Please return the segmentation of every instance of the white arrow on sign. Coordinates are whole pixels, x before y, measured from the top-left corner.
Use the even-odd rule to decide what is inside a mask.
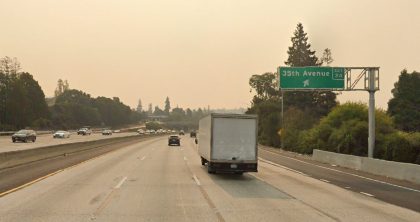
[[[305,87],[309,86],[309,79],[308,79],[304,81],[303,82],[303,87]]]

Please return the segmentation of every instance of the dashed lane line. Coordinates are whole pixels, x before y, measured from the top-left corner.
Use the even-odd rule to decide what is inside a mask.
[[[370,197],[374,197],[374,195],[368,193],[362,192],[360,192],[360,193]]]
[[[122,179],[114,188],[115,189],[119,189],[122,185],[127,179],[127,176],[123,178]]]

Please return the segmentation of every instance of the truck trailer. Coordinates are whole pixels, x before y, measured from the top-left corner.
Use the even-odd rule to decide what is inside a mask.
[[[232,114],[221,114],[213,113],[199,120],[198,149],[202,165],[207,165],[208,171],[210,173],[223,172],[232,172],[237,174],[241,174],[245,172],[257,172],[257,163],[258,159],[257,152],[258,120],[256,115]]]

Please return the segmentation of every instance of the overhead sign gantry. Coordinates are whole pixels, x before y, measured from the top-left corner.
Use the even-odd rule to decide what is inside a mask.
[[[282,104],[284,99],[283,91],[369,91],[369,120],[368,157],[373,158],[373,154],[375,145],[375,92],[379,90],[379,67],[319,67],[312,66],[308,67],[278,67],[278,84],[282,94]],[[283,115],[283,103],[282,105],[282,117]]]

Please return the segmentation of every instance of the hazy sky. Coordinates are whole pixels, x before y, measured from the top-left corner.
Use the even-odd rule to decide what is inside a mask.
[[[145,108],[149,102],[162,108],[165,97],[169,96],[173,106],[192,107],[232,108],[249,106],[252,95],[248,82],[250,75],[273,71],[287,59],[287,49],[291,44],[290,39],[298,22],[302,22],[313,48],[320,57],[324,48],[331,48],[335,60],[332,66],[380,66],[381,90],[376,93],[377,106],[387,109],[387,103],[391,96],[391,90],[401,70],[407,68],[409,72],[415,70],[420,71],[420,0],[307,0],[303,1],[259,0],[108,0],[0,0],[0,57],[9,56],[18,58],[24,70],[34,74],[47,96],[52,96],[58,79],[68,79],[71,88],[80,89],[94,96],[120,97],[123,102],[133,107],[137,106],[137,101],[140,97]],[[368,92],[346,92],[339,96],[339,101],[367,101]]]

